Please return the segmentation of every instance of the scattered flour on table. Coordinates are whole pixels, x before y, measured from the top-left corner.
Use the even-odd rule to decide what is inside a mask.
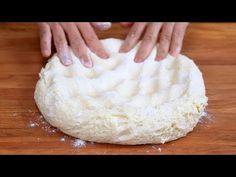
[[[42,115],[36,115],[39,113],[36,113],[30,109],[27,110],[27,112],[31,115],[29,116],[33,118],[31,119],[27,125],[28,128],[40,128],[47,132],[50,135],[54,134],[59,131],[61,131],[58,129],[53,127],[45,121]],[[72,146],[76,148],[85,147],[87,143],[85,141],[78,139],[73,138],[66,135],[64,135],[58,139],[60,140],[58,141],[62,142],[71,141]],[[39,142],[42,139],[38,137],[38,138],[35,139]],[[18,114],[14,113],[13,114],[12,116],[16,116]],[[89,143],[92,144],[94,144],[94,142]]]
[[[17,115],[17,113],[13,113],[12,116],[12,117],[16,117]]]
[[[61,140],[59,141],[65,142],[65,138],[63,137],[59,139]]]
[[[154,146],[151,147],[159,152],[163,151],[162,150],[159,146],[158,148]]]
[[[30,128],[38,127],[40,125],[38,123],[30,121],[28,125]]]
[[[45,121],[42,115],[38,115],[33,111],[29,109],[28,108],[28,112],[32,118],[33,119],[29,121],[28,127],[31,128],[35,128],[39,127],[47,132],[51,134],[55,133],[60,130],[57,130],[59,129],[53,127]]]
[[[199,123],[202,124],[206,124],[207,126],[207,128],[209,124],[214,122],[214,118],[213,114],[210,113],[206,111],[205,111],[201,114],[201,118],[199,119]]]
[[[75,139],[73,143],[73,146],[76,147],[82,147],[86,146],[86,142],[82,140],[78,139]]]

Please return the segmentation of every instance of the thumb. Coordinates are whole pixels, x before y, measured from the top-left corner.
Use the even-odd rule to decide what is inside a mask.
[[[111,26],[112,25],[111,22],[93,22],[91,23],[96,29],[103,30],[108,30]]]

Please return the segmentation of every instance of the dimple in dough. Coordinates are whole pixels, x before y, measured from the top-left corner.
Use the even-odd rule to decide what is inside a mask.
[[[58,128],[65,133],[72,136],[84,140],[96,142],[133,145],[138,144],[154,144],[163,143],[183,137],[195,127],[200,118],[203,111],[207,104],[207,98],[205,94],[205,88],[202,74],[194,62],[185,56],[181,55],[175,58],[169,55],[163,60],[159,62],[154,61],[157,51],[155,47],[149,57],[142,63],[135,63],[133,60],[140,43],[128,53],[118,53],[119,49],[123,41],[111,38],[100,41],[110,55],[109,59],[105,60],[98,57],[88,49],[88,53],[92,59],[94,67],[90,69],[84,67],[72,52],[73,65],[67,67],[62,65],[56,54],[51,58],[45,67],[40,72],[40,78],[36,85],[35,94],[35,100],[38,107],[46,120],[53,126]]]

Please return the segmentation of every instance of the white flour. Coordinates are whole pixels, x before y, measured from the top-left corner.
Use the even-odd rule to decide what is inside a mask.
[[[78,139],[75,139],[74,143],[73,141],[73,146],[76,147],[81,147],[86,146],[86,142],[82,140]]]
[[[58,129],[53,127],[47,123],[44,119],[42,115],[37,115],[37,113],[32,111],[33,110],[29,109],[27,111],[30,115],[32,118],[32,120],[30,120],[27,126],[29,128],[40,128],[45,131],[50,135],[54,134],[60,130]],[[78,139],[74,139],[74,137],[71,141],[71,137],[64,135],[58,139],[60,140],[58,141],[63,142],[69,141],[73,142],[71,143],[73,147],[78,148],[86,146],[86,142],[82,140]],[[37,137],[36,139],[38,142],[41,141],[41,138]],[[13,116],[16,116],[16,113],[13,113]],[[94,144],[92,141],[91,144]]]

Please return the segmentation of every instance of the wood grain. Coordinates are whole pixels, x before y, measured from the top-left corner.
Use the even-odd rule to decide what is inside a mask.
[[[1,23],[0,34],[0,154],[235,154],[236,152],[236,23],[191,23],[186,34],[183,53],[193,59],[199,66],[203,73],[209,99],[209,106],[206,108],[209,113],[208,119],[198,124],[194,131],[189,134],[185,137],[178,140],[161,145],[126,146],[105,144],[95,144],[87,143],[85,147],[77,148],[73,146],[74,139],[66,136],[62,133],[53,129],[49,129],[49,125],[43,122],[39,112],[35,104],[33,97],[35,85],[38,79],[38,74],[40,70],[46,63],[46,59],[42,57],[40,53],[38,32],[37,27],[34,23]],[[116,23],[112,29],[106,32],[97,32],[100,38],[114,37],[119,38],[124,38],[128,29],[123,29]],[[32,128],[32,123],[37,123],[39,124]],[[65,138],[65,141],[61,141],[61,138]]]

